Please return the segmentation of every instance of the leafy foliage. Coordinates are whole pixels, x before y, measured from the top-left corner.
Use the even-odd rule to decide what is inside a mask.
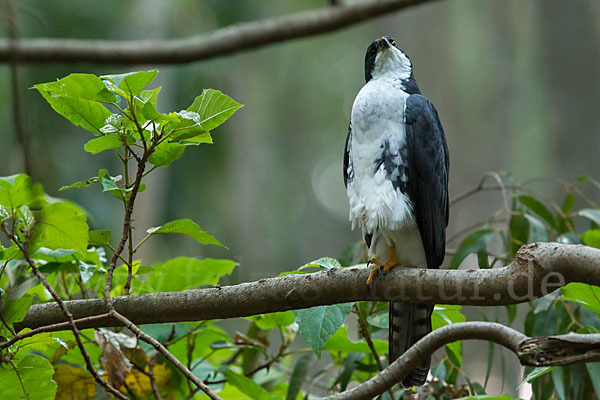
[[[340,392],[375,375],[387,358],[388,304],[380,302],[359,302],[245,317],[246,330],[231,335],[214,321],[143,325],[139,328],[162,344],[195,375],[223,398],[258,399],[305,399],[316,386],[329,393]],[[193,145],[212,144],[212,132],[243,106],[219,91],[206,88],[187,109],[163,114],[157,107],[160,88],[147,89],[159,72],[155,70],[113,75],[72,74],[57,81],[34,86],[56,112],[94,135],[83,147],[90,153],[113,152],[124,166],[116,176],[103,167],[96,176],[59,188],[63,190],[88,187],[119,199],[126,211],[145,186],[144,177],[156,168],[169,166]],[[0,177],[0,220],[3,239],[0,251],[0,283],[2,287],[2,342],[15,337],[14,324],[23,319],[31,305],[54,300],[30,272],[29,257],[53,289],[62,299],[102,298],[111,260],[120,237],[101,226],[91,231],[84,210],[70,202],[50,197],[25,174]],[[582,243],[600,248],[600,209],[581,195],[577,185],[594,181],[587,177],[569,185],[561,183],[566,195],[560,205],[507,177],[497,176],[504,207],[489,219],[463,232],[450,263],[451,269],[475,261],[480,268],[490,268],[510,262],[521,245],[535,241],[555,240],[564,243]],[[0,398],[59,399],[91,399],[105,396],[104,388],[96,383],[71,331],[59,331],[27,337],[1,349]],[[137,244],[127,241],[124,254],[117,258],[110,295],[175,291],[218,285],[222,278],[232,273],[237,264],[230,260],[184,256],[146,264],[135,256],[138,249],[148,241],[157,241],[169,234],[185,235],[200,245],[225,246],[191,219],[179,219],[154,227],[143,227],[148,234]],[[138,342],[128,329],[82,330],[83,346],[96,370],[121,393],[133,398],[205,398],[149,344]],[[600,289],[585,284],[571,284],[531,303],[522,329],[528,335],[544,335],[576,331],[589,334],[600,330]],[[535,398],[586,399],[599,396],[600,369],[596,363],[584,366],[527,369],[523,384],[531,382]],[[486,394],[486,385],[471,381],[463,372],[463,345],[459,342],[448,344],[432,369],[433,377],[423,391],[428,399],[510,399],[508,395],[494,396]],[[432,316],[433,329],[466,320],[461,306],[437,305]],[[341,268],[350,263],[325,256],[288,273],[302,274],[312,270]],[[392,390],[396,398],[411,399],[412,392],[396,387]],[[509,324],[517,320],[516,306],[505,307]],[[131,175],[128,166],[134,161],[149,169]],[[490,376],[495,352],[491,345],[486,375]],[[352,254],[361,254],[361,243],[352,246]],[[576,210],[574,205],[587,200],[584,208]]]

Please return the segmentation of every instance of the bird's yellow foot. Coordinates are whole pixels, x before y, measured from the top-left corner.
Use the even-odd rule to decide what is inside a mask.
[[[369,262],[368,265],[375,264],[374,268],[370,272],[366,284],[368,289],[371,288],[374,277],[381,273],[386,273],[395,267],[399,266],[400,264],[397,260],[395,254],[395,246],[391,245],[390,248],[390,255],[389,259],[386,263],[382,263],[377,257],[373,257]]]

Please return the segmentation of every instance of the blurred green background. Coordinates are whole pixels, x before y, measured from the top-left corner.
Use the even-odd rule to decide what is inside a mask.
[[[352,102],[364,82],[363,59],[367,45],[378,36],[391,35],[411,57],[422,92],[436,105],[446,132],[451,155],[451,196],[476,185],[484,172],[507,170],[520,180],[546,175],[572,180],[581,175],[598,176],[600,140],[600,3],[596,0],[451,0],[428,3],[329,34],[286,42],[204,62],[172,66],[96,66],[88,64],[30,64],[19,67],[24,127],[33,138],[34,176],[51,195],[72,199],[90,210],[92,229],[118,229],[123,213],[118,201],[95,187],[59,192],[58,187],[96,175],[99,168],[107,167],[113,176],[120,173],[119,164],[108,151],[94,157],[81,149],[91,134],[73,126],[54,112],[36,91],[24,90],[37,83],[51,81],[74,72],[104,74],[155,68],[161,69],[156,84],[163,87],[159,101],[159,112],[185,109],[204,88],[217,88],[246,106],[213,134],[215,144],[191,149],[171,167],[151,174],[135,215],[135,237],[141,238],[147,228],[178,218],[192,218],[231,249],[199,247],[193,241],[179,238],[156,240],[142,251],[143,262],[150,264],[180,255],[232,258],[240,263],[230,282],[254,280],[279,274],[322,256],[339,256],[347,245],[359,239],[359,232],[350,232],[347,201],[342,179],[342,154]],[[207,32],[233,23],[260,19],[326,6],[326,1],[116,1],[112,0],[79,2],[16,0],[19,33],[22,38],[43,37],[105,39],[115,40],[183,37]],[[0,176],[24,171],[12,117],[9,66],[0,64]],[[499,193],[484,193],[452,210],[448,236],[490,215],[502,206]],[[552,197],[563,190],[558,184],[541,182],[539,189]]]

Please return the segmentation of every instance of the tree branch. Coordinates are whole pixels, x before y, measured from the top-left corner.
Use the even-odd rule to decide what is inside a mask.
[[[326,398],[330,400],[367,400],[375,398],[401,381],[429,355],[445,345],[459,340],[474,339],[490,341],[502,345],[517,355],[520,361],[524,365],[544,366],[567,365],[584,362],[592,362],[600,360],[600,333],[591,335],[570,333],[566,335],[530,338],[513,329],[497,323],[483,322],[467,322],[448,325],[434,331],[424,337],[411,347],[400,357],[376,376],[354,388]],[[536,343],[536,347],[548,349],[554,354],[551,358],[545,358],[547,353],[530,352],[532,343]],[[560,348],[555,348],[560,341]]]
[[[63,39],[23,39],[13,48],[8,40],[0,40],[0,62],[8,62],[14,59],[19,63],[83,62],[102,64],[173,64],[193,62],[225,55],[274,43],[330,32],[380,16],[432,0],[383,0],[361,2],[348,5],[339,5],[265,20],[237,24],[202,35],[186,38],[166,40],[118,41]]]
[[[231,286],[183,291],[115,297],[111,299],[117,312],[138,324],[207,320],[230,318],[362,300],[379,301],[413,301],[443,304],[454,304],[480,306],[492,306],[514,304],[531,301],[571,282],[580,282],[600,286],[600,250],[581,245],[569,245],[554,243],[536,243],[523,246],[519,251],[510,265],[501,268],[468,270],[432,270],[396,268],[384,276],[377,276],[370,292],[365,285],[369,270],[363,267],[336,269],[309,274],[295,274]],[[65,321],[64,315],[55,303],[46,303],[33,306],[22,321],[14,325],[17,331],[27,327],[32,329]],[[64,301],[65,305],[76,319],[102,314],[108,311],[103,299]],[[122,325],[117,319],[108,317],[100,319],[85,320],[76,325],[81,328]],[[63,330],[68,328],[67,324],[59,325]]]

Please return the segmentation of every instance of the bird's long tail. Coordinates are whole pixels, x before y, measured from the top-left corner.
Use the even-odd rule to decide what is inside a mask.
[[[389,308],[389,359],[390,363],[399,357],[415,343],[424,336],[431,332],[431,315],[434,306],[429,304],[425,304],[405,302],[391,302]],[[431,357],[428,357],[402,381],[402,385],[406,388],[423,385],[426,380],[430,366]]]

